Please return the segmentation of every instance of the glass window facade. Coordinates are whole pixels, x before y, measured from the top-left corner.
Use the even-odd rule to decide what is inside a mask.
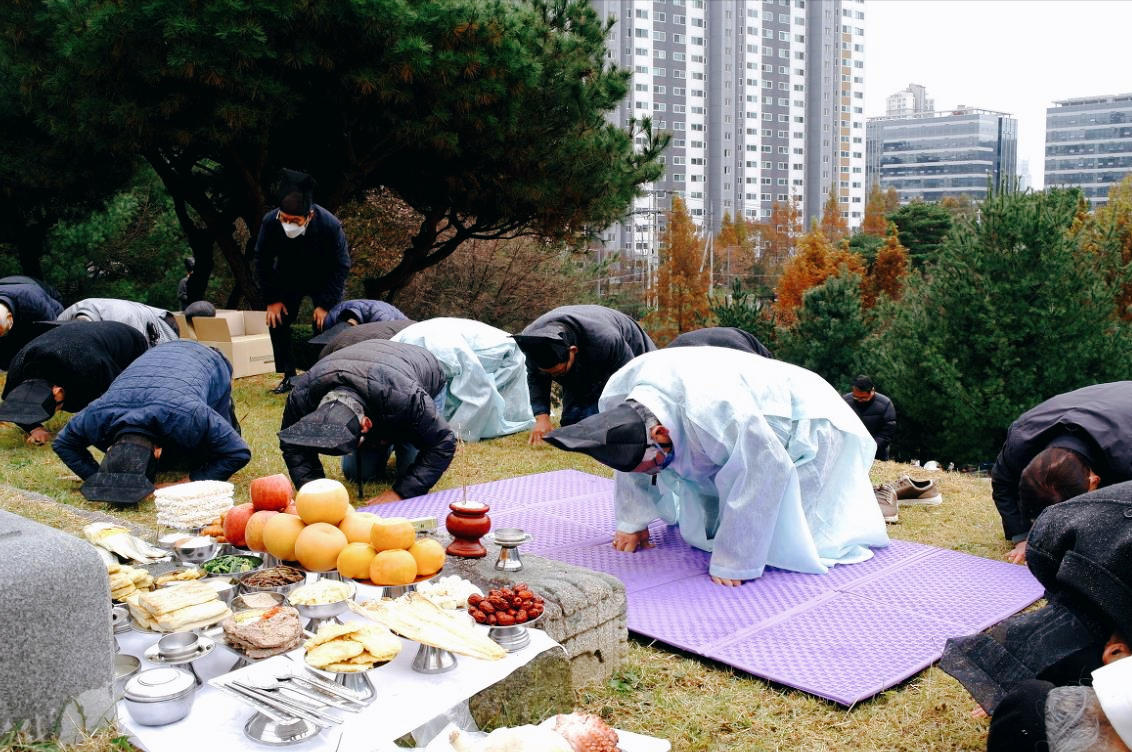
[[[1045,184],[1051,186],[1077,186],[1094,205],[1107,203],[1109,189],[1132,172],[1132,95],[1121,95],[1072,99],[1055,103],[1046,113]]]

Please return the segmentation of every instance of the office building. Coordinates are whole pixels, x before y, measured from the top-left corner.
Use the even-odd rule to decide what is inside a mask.
[[[955,110],[917,113],[913,115],[869,118],[867,126],[867,178],[870,185],[876,180],[882,190],[896,189],[901,205],[916,200],[937,202],[945,198],[967,197],[978,202],[1001,185],[1013,190],[1016,182],[1017,140],[1017,120],[1004,113],[961,106]]]
[[[1132,93],[1062,100],[1046,110],[1046,125],[1044,182],[1046,186],[1071,186],[1080,188],[1094,206],[1107,203],[1109,189],[1132,173]]]
[[[910,84],[905,89],[888,96],[886,100],[886,115],[898,117],[919,113],[930,112],[934,110],[934,101],[927,97],[926,87],[916,84]]]
[[[819,217],[832,185],[850,226],[860,224],[864,209],[864,2],[860,0],[591,0],[600,17],[615,19],[606,48],[609,62],[633,72],[629,95],[609,118],[625,128],[633,118],[651,117],[654,127],[673,135],[662,178],[649,186],[628,219],[602,232],[603,250],[654,255],[660,231],[673,194],[681,195],[697,225],[706,232],[717,233],[725,214],[754,222],[769,217],[774,202],[797,201],[803,218]]]

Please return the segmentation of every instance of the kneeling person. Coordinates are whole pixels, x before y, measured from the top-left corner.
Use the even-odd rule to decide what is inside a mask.
[[[363,482],[379,479],[392,450],[397,453],[397,474],[391,489],[371,500],[377,504],[427,493],[448,467],[455,454],[456,436],[442,416],[445,393],[445,371],[430,352],[414,345],[375,339],[345,347],[316,362],[308,372],[297,378],[285,405],[279,438],[283,456],[295,487],[325,476],[319,454],[343,456],[343,473],[347,480]]]
[[[888,539],[868,475],[876,444],[829,383],[799,366],[722,348],[672,348],[639,356],[612,376],[601,397],[599,414],[550,433],[545,440],[562,449],[584,452],[615,469],[616,548],[628,552],[649,544],[649,524],[658,517],[679,527],[680,534],[690,545],[712,553],[709,574],[718,584],[733,585],[761,576],[766,565],[798,572],[822,573],[835,564],[860,562],[872,557],[871,547],[887,546]]]
[[[136,503],[152,493],[157,469],[187,471],[189,480],[227,480],[250,461],[251,453],[240,434],[231,393],[232,367],[220,352],[193,341],[180,339],[149,350],[129,365],[104,394],[69,420],[52,445],[56,453],[73,472],[85,481],[81,491],[88,500],[116,503]],[[96,462],[88,449],[93,445],[106,453],[101,464]]]

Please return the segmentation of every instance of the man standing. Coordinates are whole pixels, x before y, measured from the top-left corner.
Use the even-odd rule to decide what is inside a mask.
[[[58,457],[85,482],[80,490],[88,500],[115,503],[135,503],[152,493],[155,474],[160,469],[188,471],[188,480],[226,480],[249,462],[252,453],[240,435],[231,394],[232,367],[220,352],[190,340],[179,340],[150,349],[128,366],[105,393],[69,420],[52,445]],[[106,452],[101,464],[95,461],[88,449],[92,445]]]
[[[859,375],[853,382],[851,392],[843,395],[845,401],[853,410],[877,443],[875,460],[888,460],[890,456],[890,447],[895,435],[896,425],[896,413],[891,399],[876,391],[872,379],[866,375]]]
[[[257,283],[268,305],[266,313],[277,371],[284,376],[273,392],[281,394],[290,391],[296,370],[291,343],[291,329],[303,298],[309,295],[314,306],[312,320],[315,332],[321,331],[328,313],[342,298],[351,262],[347,242],[339,219],[312,201],[315,182],[308,174],[283,169],[279,188],[280,206],[266,214],[262,220],[255,250]]]
[[[288,396],[278,436],[282,452],[294,485],[298,488],[311,480],[325,477],[319,454],[343,456],[342,471],[347,480],[362,483],[380,478],[392,450],[397,452],[397,474],[391,488],[370,501],[384,503],[427,493],[451,463],[455,453],[456,436],[441,415],[445,396],[445,375],[441,364],[425,349],[410,344],[374,339],[343,348],[317,361],[307,373],[296,379],[293,391]]]
[[[35,279],[23,276],[0,277],[0,370],[7,370],[15,354],[39,333],[34,326],[37,321],[54,321],[64,308],[55,293]]]
[[[530,444],[538,444],[552,428],[549,417],[551,384],[556,381],[561,387],[563,403],[561,425],[567,426],[597,412],[598,399],[611,375],[638,355],[656,350],[655,344],[635,321],[623,313],[597,305],[575,305],[556,308],[539,317],[514,338],[525,354],[531,405],[536,422],[530,436]]]
[[[677,526],[687,544],[712,553],[708,572],[714,582],[731,587],[761,576],[767,565],[798,572],[823,573],[832,565],[860,562],[872,557],[870,548],[888,545],[887,533],[868,476],[876,444],[829,384],[813,373],[792,364],[722,348],[674,348],[640,356],[613,375],[602,394],[599,414],[549,433],[545,441],[565,450],[584,452],[616,470],[614,492],[616,526],[613,547],[628,553],[650,545],[648,525],[658,517]]]
[[[27,443],[44,445],[54,437],[41,425],[60,409],[76,414],[103,394],[122,371],[149,348],[145,337],[131,326],[118,322],[83,322],[77,321],[52,328],[34,339],[18,352],[11,363],[2,395],[4,401],[0,408],[0,421],[11,421],[28,433]]]
[[[991,470],[992,496],[1002,520],[1005,537],[1016,545],[1006,558],[1015,563],[1025,563],[1026,541],[1032,521],[1047,507],[1091,490],[1132,479],[1132,436],[1128,428],[1132,423],[1132,380],[1089,386],[1050,398],[1022,414],[1009,428],[1005,442]]]

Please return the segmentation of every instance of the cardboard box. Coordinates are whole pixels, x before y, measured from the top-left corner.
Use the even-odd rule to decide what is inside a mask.
[[[181,313],[174,314],[183,338],[196,340],[203,344],[215,348],[224,354],[232,364],[234,378],[275,372],[274,357],[264,311],[217,310],[215,317],[195,317],[190,325]]]

